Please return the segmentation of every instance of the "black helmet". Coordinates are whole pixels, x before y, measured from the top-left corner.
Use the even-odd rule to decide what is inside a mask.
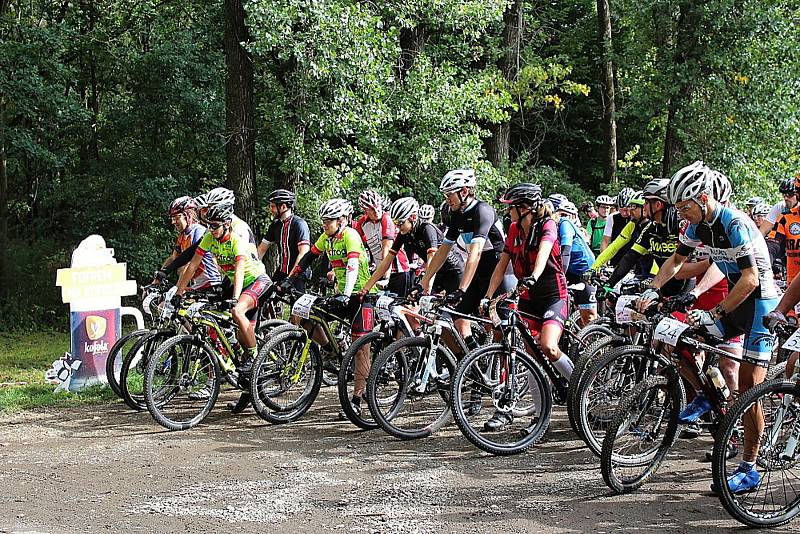
[[[502,204],[513,205],[525,204],[536,208],[542,201],[542,191],[540,185],[529,183],[519,183],[510,187],[499,200]]]
[[[281,204],[285,204],[291,207],[294,205],[296,198],[294,193],[285,189],[275,189],[268,197],[268,201],[277,205]]]
[[[779,187],[779,192],[783,194],[795,194],[796,189],[795,188],[795,179],[791,178],[786,178],[780,182]]]
[[[210,222],[229,222],[232,220],[234,204],[218,204],[209,208],[206,214],[205,219]]]

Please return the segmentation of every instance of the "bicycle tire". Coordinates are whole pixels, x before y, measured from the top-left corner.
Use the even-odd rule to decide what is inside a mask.
[[[160,344],[177,333],[169,331],[149,331],[146,335],[142,336],[126,355],[121,371],[120,386],[123,400],[130,408],[136,411],[143,411],[147,409],[143,385],[143,379],[146,369],[149,355],[153,354]],[[138,369],[138,373],[131,373],[132,368]]]
[[[624,338],[612,334],[597,339],[587,347],[578,363],[573,370],[571,374],[567,391],[567,399],[566,406],[568,418],[571,427],[580,438],[584,439],[580,433],[580,429],[576,421],[576,414],[578,410],[577,404],[574,393],[578,390],[581,378],[585,373],[586,369],[590,366],[592,359],[610,349],[624,344]]]
[[[370,416],[371,414],[366,404],[362,404],[361,414],[356,413],[351,402],[352,396],[350,386],[353,382],[352,378],[354,374],[352,366],[356,354],[364,344],[370,344],[370,355],[373,361],[388,345],[387,341],[393,342],[394,338],[381,331],[375,331],[362,336],[351,344],[343,356],[337,384],[338,397],[344,414],[351,423],[364,430],[373,430],[379,426]]]
[[[604,438],[601,453],[601,471],[606,485],[617,493],[627,493],[635,491],[654,475],[676,439],[678,426],[678,418],[681,408],[681,393],[677,383],[681,382],[678,378],[670,379],[664,376],[651,376],[641,383],[621,402]],[[625,450],[624,445],[628,436],[632,436],[633,446],[638,442],[654,443],[655,447],[650,447],[642,454],[621,455],[619,451]],[[657,427],[655,432],[643,431],[641,423],[643,408],[653,409],[653,418]],[[637,470],[633,474],[623,476],[623,469]],[[637,424],[634,432],[629,432],[629,427],[633,423]],[[659,425],[666,420],[666,427],[662,429]],[[652,437],[656,439],[648,441]]]
[[[577,339],[571,346],[569,355],[574,365],[572,376],[579,375],[584,371],[588,361],[592,355],[589,348],[593,343],[608,336],[619,336],[619,334],[604,324],[598,324],[592,323],[583,328],[579,333]]]
[[[747,526],[760,528],[784,525],[800,514],[800,493],[793,483],[788,486],[794,493],[793,498],[788,495],[786,484],[776,483],[780,491],[767,494],[775,479],[784,474],[786,466],[793,468],[792,480],[797,480],[800,469],[800,452],[796,448],[791,459],[781,457],[786,451],[786,442],[780,430],[775,431],[776,417],[780,419],[781,430],[788,423],[790,433],[800,417],[800,382],[779,378],[757,385],[743,393],[730,408],[720,424],[718,434],[721,439],[716,441],[712,457],[712,473],[714,484],[723,507],[734,519]],[[765,430],[761,436],[757,464],[762,470],[761,481],[754,492],[734,495],[727,484],[729,469],[736,460],[727,459],[724,446],[742,429],[741,421],[750,407],[759,402],[763,409],[775,406],[775,410],[764,411],[772,417],[765,417]],[[764,506],[768,500],[774,509],[769,512],[756,513],[747,502],[764,494]],[[794,395],[793,402],[787,406],[789,411],[782,417],[778,410],[788,395]],[[770,435],[775,435],[775,444],[766,444]],[[776,506],[791,499],[789,503]]]
[[[118,397],[122,398],[122,391],[120,385],[120,378],[117,373],[117,361],[119,364],[120,374],[127,351],[124,351],[125,345],[129,343],[136,344],[136,339],[151,331],[150,329],[139,329],[125,335],[116,341],[109,352],[106,362],[105,372],[107,382],[112,390]]]
[[[171,431],[191,429],[201,423],[212,409],[218,397],[221,384],[221,378],[219,365],[210,346],[192,335],[182,334],[174,336],[160,345],[149,359],[144,380],[145,397],[148,410],[156,422]],[[193,408],[187,411],[195,414],[187,419],[178,420],[165,414],[165,410],[178,399],[192,400],[189,395],[185,395],[183,390],[192,378],[192,373],[200,377],[200,382],[193,384],[197,393],[207,388],[208,398],[197,399],[201,409]],[[159,364],[166,355],[172,376],[176,370],[180,372],[180,378],[174,378],[180,383],[163,385],[156,379],[161,376],[171,376],[159,372]],[[163,389],[172,390],[164,396],[160,390]],[[157,386],[159,390],[157,395],[153,392]],[[164,399],[160,403],[154,399]],[[203,381],[203,372],[207,377]]]
[[[413,383],[420,358],[427,357],[426,350],[431,346],[427,337],[407,337],[394,342],[384,349],[374,361],[367,382],[367,400],[373,418],[384,431],[401,440],[421,439],[432,435],[448,422],[452,416],[449,400],[450,388],[450,381],[455,369],[455,358],[449,348],[439,344],[434,363],[436,372],[446,378],[435,377],[426,387],[425,392],[415,391],[420,385]],[[387,409],[382,397],[378,398],[378,385],[393,384],[395,380],[383,381],[393,367],[399,369],[400,373],[395,372],[394,377],[400,377],[395,398]],[[424,413],[419,418],[419,423],[413,415],[405,416],[408,407],[412,410],[425,399],[431,399],[430,403],[434,405],[430,414]],[[401,422],[408,428],[400,426]]]
[[[307,359],[295,382],[286,373],[298,371],[290,367],[288,363],[296,352],[302,350],[308,338],[307,333],[298,326],[290,330],[286,330],[273,337],[261,348],[253,365],[250,387],[251,401],[254,409],[261,418],[273,424],[283,424],[295,421],[304,415],[316,399],[322,383],[322,362],[315,343],[310,344]],[[275,397],[292,389],[302,376],[306,377],[306,383],[299,396],[290,402],[282,404],[275,401]],[[289,359],[285,358],[288,353]]]
[[[492,391],[495,387],[499,388],[501,384],[494,385],[495,374],[482,372],[481,366],[492,369],[496,362],[492,360],[507,354],[507,349],[501,344],[497,343],[482,347],[469,353],[458,363],[451,384],[451,403],[454,419],[462,434],[474,445],[484,451],[494,455],[512,455],[521,453],[526,451],[543,437],[549,427],[553,403],[551,387],[547,376],[535,360],[519,348],[514,349],[518,366],[521,364],[524,369],[514,371],[515,376],[525,382],[520,388],[524,395],[531,392],[530,398],[525,400],[531,403],[538,415],[530,426],[526,424],[527,418],[531,417],[531,406],[520,406],[515,404],[514,408],[508,409],[513,417],[509,424],[501,429],[512,441],[499,441],[500,432],[477,430],[475,424],[480,427],[490,408],[495,408],[494,416],[501,400],[496,401]],[[471,394],[479,388],[481,392],[481,404],[486,397],[492,400],[490,405],[471,416],[470,411],[476,404]],[[475,422],[469,418],[486,414]],[[492,375],[490,385],[485,381],[488,374]]]

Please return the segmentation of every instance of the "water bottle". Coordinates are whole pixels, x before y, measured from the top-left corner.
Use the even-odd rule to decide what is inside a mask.
[[[236,347],[239,343],[239,342],[236,336],[236,330],[233,326],[224,331],[225,335],[232,348],[236,349]]]
[[[709,367],[707,371],[707,375],[711,380],[714,385],[723,397],[723,398],[727,399],[730,392],[724,377],[720,371],[717,367]]]

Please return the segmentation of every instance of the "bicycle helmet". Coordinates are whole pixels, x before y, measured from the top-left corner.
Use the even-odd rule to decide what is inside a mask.
[[[235,205],[235,197],[233,192],[227,188],[219,187],[213,189],[206,193],[195,198],[198,209],[207,208],[220,204],[228,204]]]
[[[512,186],[507,190],[499,200],[501,203],[509,205],[518,205],[522,204],[534,207],[538,207],[542,201],[542,193],[540,185],[529,183],[520,183]]]
[[[656,198],[670,205],[671,203],[667,194],[668,188],[671,182],[669,179],[661,178],[655,178],[646,184],[642,191],[643,197],[645,199],[652,198]]]
[[[449,193],[453,191],[459,190],[463,187],[474,188],[476,184],[476,179],[474,170],[468,169],[459,169],[449,171],[441,180],[439,188],[442,193]]]
[[[754,217],[759,215],[766,216],[770,212],[771,208],[767,203],[761,203],[753,207],[751,215]]]
[[[382,199],[380,194],[372,190],[367,190],[362,192],[359,196],[358,201],[359,208],[363,211],[367,209],[367,208],[371,208],[377,211],[382,209]]]
[[[431,205],[425,204],[420,206],[418,214],[421,221],[428,222],[432,222],[434,218],[435,214],[435,208]]]
[[[613,206],[614,204],[614,199],[611,197],[607,195],[601,195],[597,197],[596,198],[595,202],[599,207],[600,205]]]
[[[643,194],[643,191],[634,191],[630,197],[628,202],[628,206],[635,206],[639,207],[643,206],[645,202]]]
[[[717,202],[724,203],[728,202],[732,194],[732,186],[727,176],[717,171],[713,171],[711,177],[711,195]]]
[[[196,209],[196,205],[194,199],[189,196],[182,196],[177,198],[172,202],[168,211],[168,216],[174,216],[179,214],[184,213],[188,210]]]
[[[319,209],[319,215],[321,219],[338,219],[341,217],[351,216],[353,212],[353,206],[349,201],[344,199],[334,198],[322,204]]]
[[[232,220],[234,204],[218,204],[208,208],[205,219],[209,222],[229,222]]]
[[[284,204],[288,205],[289,207],[293,206],[296,200],[296,197],[294,193],[285,189],[275,189],[268,197],[268,201],[277,205]]]
[[[578,211],[575,205],[569,201],[565,201],[567,202],[562,202],[558,210],[563,212],[569,215],[576,216],[578,215]]]
[[[712,192],[713,184],[714,171],[704,164],[702,161],[698,160],[691,164],[678,170],[669,181],[668,194],[669,201],[673,204],[683,201],[690,200],[697,200],[701,194]]]
[[[620,190],[616,196],[616,204],[618,208],[623,208],[627,206],[629,202],[630,196],[635,192],[631,187],[626,187]]]
[[[764,199],[762,197],[758,196],[754,196],[747,200],[746,205],[747,206],[752,208],[753,207],[759,204],[764,203]]]
[[[561,204],[565,202],[569,202],[568,198],[564,194],[555,193],[548,196],[547,198],[553,206],[554,210],[558,210]]]
[[[396,224],[400,224],[406,221],[414,214],[418,214],[420,207],[417,201],[411,197],[403,197],[393,202],[390,208],[390,217]]]
[[[782,194],[789,194],[794,195],[796,192],[795,179],[790,178],[786,178],[780,182],[779,187],[779,192]]]
[[[383,196],[382,199],[382,207],[383,211],[389,211],[391,207],[392,203],[391,199],[387,196]]]

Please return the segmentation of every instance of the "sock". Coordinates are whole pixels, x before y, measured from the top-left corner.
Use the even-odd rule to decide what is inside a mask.
[[[742,461],[741,464],[741,466],[747,466],[748,470],[753,469],[755,465],[755,462]]]
[[[562,353],[557,361],[553,362],[553,364],[556,369],[564,378],[569,379],[571,375],[574,368],[574,364],[569,357]]]
[[[465,337],[464,341],[469,350],[474,350],[478,348],[479,346],[477,342],[474,337],[475,336],[470,335],[470,336]]]

